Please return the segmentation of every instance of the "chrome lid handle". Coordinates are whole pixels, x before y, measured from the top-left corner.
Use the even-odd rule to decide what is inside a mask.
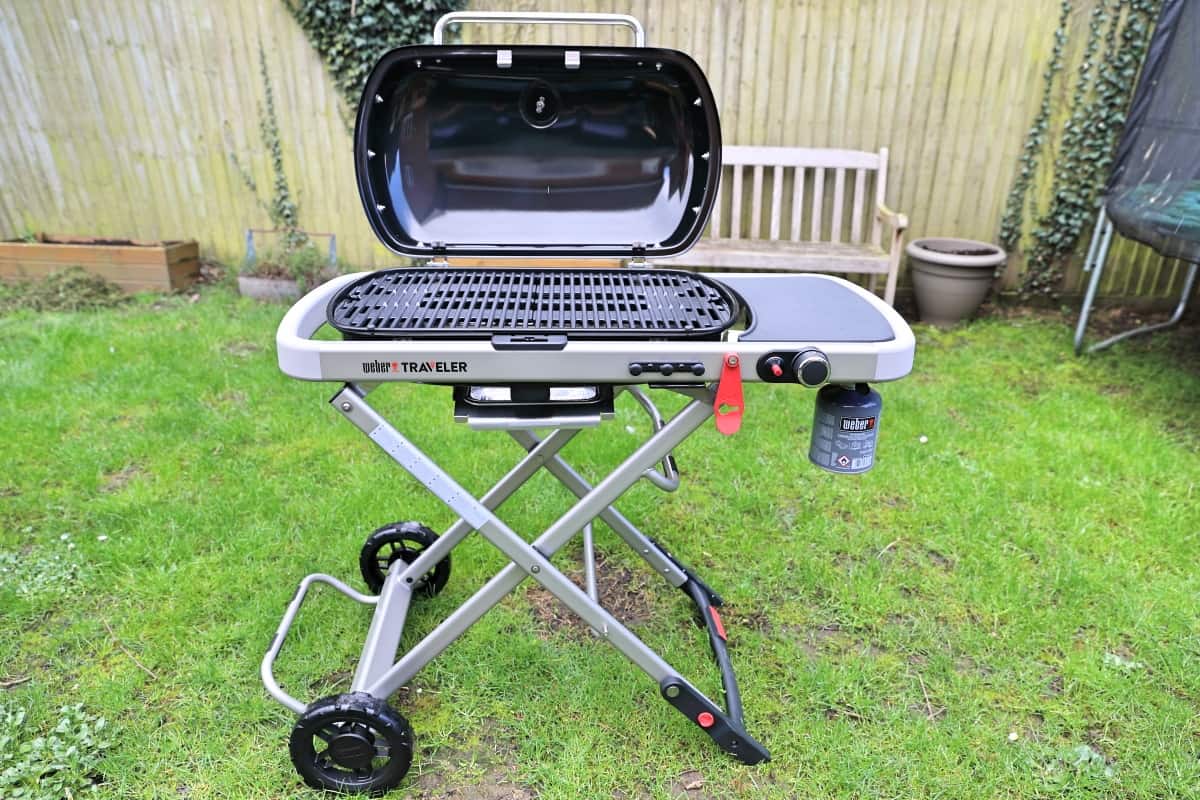
[[[633,16],[621,14],[599,13],[543,12],[503,12],[463,11],[445,14],[436,22],[433,33],[433,45],[442,45],[444,31],[447,25],[466,22],[479,23],[519,23],[544,24],[601,25],[628,27],[633,33],[635,47],[645,47],[645,32],[641,23]]]

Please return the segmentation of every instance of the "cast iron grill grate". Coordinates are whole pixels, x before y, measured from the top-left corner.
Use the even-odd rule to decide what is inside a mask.
[[[716,338],[737,319],[741,307],[736,297],[728,288],[696,274],[667,270],[605,269],[448,269],[404,268],[375,272],[349,284],[336,294],[326,309],[330,326],[351,338],[482,338],[500,334],[566,334],[575,338]]]

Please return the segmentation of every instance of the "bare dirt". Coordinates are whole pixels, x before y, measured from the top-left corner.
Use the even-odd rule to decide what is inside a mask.
[[[657,588],[650,583],[651,574],[645,570],[633,570],[626,567],[610,565],[601,553],[597,553],[597,587],[601,605],[626,626],[636,626],[649,620],[656,613],[654,599]],[[540,632],[560,631],[576,637],[590,636],[589,626],[568,609],[556,598],[540,586],[532,586],[526,596],[531,605]],[[583,589],[584,585],[583,572],[573,570],[566,574]]]
[[[105,475],[100,488],[101,493],[115,493],[120,491],[131,481],[144,473],[143,468],[136,464],[129,464],[117,471]]]

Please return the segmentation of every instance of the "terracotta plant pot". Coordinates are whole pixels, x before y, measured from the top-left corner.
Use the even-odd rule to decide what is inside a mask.
[[[922,321],[945,327],[953,325],[974,315],[992,285],[996,268],[1005,262],[1007,255],[1004,250],[992,244],[971,240],[952,238],[922,238],[911,242],[906,246],[919,313]]]
[[[278,302],[291,302],[302,296],[297,281],[291,279],[267,278],[239,275],[238,282],[239,293],[244,296],[263,301]]]

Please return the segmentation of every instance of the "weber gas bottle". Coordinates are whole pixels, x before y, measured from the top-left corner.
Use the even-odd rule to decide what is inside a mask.
[[[854,474],[866,472],[874,466],[875,449],[882,406],[882,397],[864,382],[853,386],[829,384],[817,392],[809,455],[811,462],[828,471],[841,474]]]

